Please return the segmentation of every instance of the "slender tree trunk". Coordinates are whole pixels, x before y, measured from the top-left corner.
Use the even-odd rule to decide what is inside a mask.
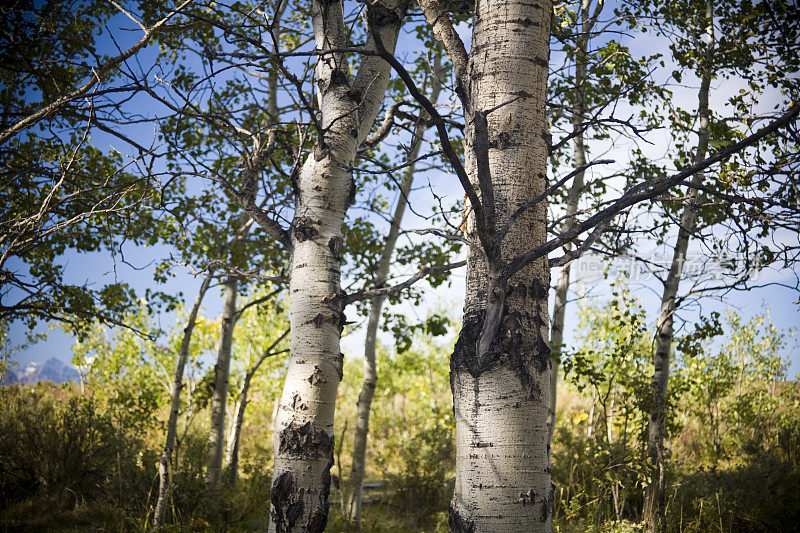
[[[238,477],[239,455],[239,449],[241,433],[249,400],[249,390],[252,380],[262,363],[269,357],[277,353],[275,350],[276,346],[290,333],[286,331],[266,349],[257,362],[249,369],[245,375],[236,411],[236,419],[233,427],[230,441],[229,476],[229,480],[232,485]]]
[[[225,439],[224,438],[231,355],[236,318],[236,303],[238,292],[238,280],[234,277],[229,277],[224,285],[222,320],[220,332],[220,342],[215,370],[215,379],[212,398],[209,441],[209,452],[207,460],[206,485],[206,491],[214,491],[218,489],[221,480],[223,455]]]
[[[229,479],[233,483],[238,475],[239,459],[239,437],[244,416],[243,408],[247,406],[247,391],[250,385],[249,380],[245,375],[245,383],[242,388],[243,393],[239,400],[235,414],[236,420],[228,440],[229,457],[228,461],[230,470]],[[206,481],[206,489],[213,481],[213,487],[217,486],[221,478],[222,466],[222,434],[214,436],[215,420],[214,416],[215,412],[212,407],[211,420],[211,450],[209,454],[209,471]],[[266,126],[274,125],[278,119],[278,69],[274,68],[269,71],[267,90],[267,118],[265,122]],[[280,22],[286,9],[287,1],[281,0],[276,7],[275,13],[272,21],[272,35],[276,42],[280,42]],[[236,312],[236,287],[234,286],[233,300],[229,310],[227,306],[228,296],[226,285],[224,314],[230,312],[230,332],[232,341],[233,330],[239,317]],[[225,387],[227,391],[230,364],[230,345],[229,343],[225,373]],[[219,423],[221,428],[225,428],[225,403],[224,398],[221,405],[222,411],[222,419]],[[223,314],[222,332],[221,337],[225,336],[226,318]],[[222,357],[222,349],[223,345],[221,340],[220,347],[220,356],[217,362],[219,368]],[[256,370],[267,355],[263,355],[255,367]],[[214,463],[213,470],[216,481],[212,480],[212,459]],[[218,373],[215,385],[215,401],[216,399],[216,383],[220,382]],[[247,233],[246,229],[241,235],[240,240],[244,239]],[[243,215],[241,222],[246,223],[247,216]]]
[[[676,307],[676,299],[691,235],[694,231],[697,208],[698,192],[697,188],[689,188],[687,203],[681,215],[679,231],[673,252],[671,267],[665,280],[657,328],[653,379],[651,383],[652,406],[648,430],[648,453],[651,471],[651,481],[645,492],[644,518],[647,531],[665,531],[666,491],[666,473],[664,447],[666,420],[666,403],[670,369],[670,355],[673,338],[673,318]],[[709,0],[706,8],[707,34],[709,38],[707,55],[704,62],[698,100],[699,131],[695,163],[705,159],[709,142],[709,93],[712,74],[711,64],[715,46],[713,24],[713,2]],[[699,171],[692,178],[692,185],[701,185],[704,175]]]
[[[231,436],[229,440],[229,449],[228,470],[229,482],[232,486],[238,478],[239,454],[240,438],[245,416],[245,410],[249,401],[248,397],[250,384],[250,381],[245,378],[237,405],[234,424],[231,431]]]
[[[239,289],[239,278],[230,275],[225,281],[223,295],[223,306],[220,330],[220,342],[218,350],[217,361],[214,368],[215,376],[212,395],[209,436],[209,449],[206,466],[206,491],[212,493],[218,489],[221,481],[222,473],[223,456],[225,447],[225,428],[227,401],[234,330],[239,317],[237,313],[236,305]],[[241,213],[237,222],[239,228],[229,246],[234,249],[247,237],[253,220],[245,213]],[[229,254],[232,259],[236,254]]]
[[[364,55],[356,79],[351,82],[346,57],[338,52],[320,56],[316,71],[319,107],[324,134],[303,164],[296,181],[296,202],[291,234],[292,247],[290,289],[291,354],[274,433],[275,459],[271,494],[270,531],[322,531],[326,525],[334,442],[334,410],[338,384],[342,375],[343,356],[340,350],[340,337],[344,321],[342,292],[340,286],[340,255],[343,244],[342,229],[346,212],[352,201],[355,188],[351,171],[357,148],[366,137],[380,108],[389,80],[389,66],[377,56]],[[342,3],[314,1],[313,21],[317,50],[329,50],[348,46]],[[393,52],[406,5],[390,9],[378,4],[372,6],[374,29],[388,51]],[[375,46],[371,33],[366,47]]]
[[[170,400],[170,411],[167,426],[167,431],[164,448],[159,461],[159,491],[153,519],[153,529],[157,530],[163,525],[166,508],[171,491],[171,475],[170,466],[176,438],[178,417],[180,410],[180,397],[183,386],[183,375],[190,350],[192,333],[195,326],[200,307],[204,296],[210,286],[213,276],[213,272],[207,275],[202,284],[188,318],[181,344],[173,380],[173,385]]]
[[[347,502],[347,514],[351,523],[359,525],[361,517],[363,481],[365,474],[367,440],[371,405],[378,378],[375,358],[377,341],[377,332],[385,297],[383,295],[372,298],[366,333],[364,355],[364,378],[357,406],[357,421],[354,440],[351,471],[349,482],[350,492]],[[397,203],[383,251],[378,263],[373,286],[379,289],[386,283],[392,258],[415,172],[415,167],[413,163],[406,168],[401,184]],[[424,133],[428,127],[421,121],[415,129],[413,146],[407,157],[407,162],[412,162],[418,157]],[[431,87],[430,101],[435,104],[441,91],[440,74],[440,58],[436,55]],[[423,113],[422,120],[428,119],[427,115]]]
[[[236,433],[236,425],[239,419],[239,415],[241,403],[241,394],[237,399],[234,406],[234,411],[232,414],[227,432],[228,437],[226,443],[224,463],[230,466],[232,459],[235,440],[239,437]],[[235,480],[237,476],[229,476],[229,480]]]
[[[590,34],[604,2],[599,0],[594,17],[590,15],[591,0],[581,0],[581,34],[577,41],[574,88],[575,94],[572,113],[574,165],[576,169],[584,166],[587,161],[583,134],[586,108],[587,57]],[[570,263],[561,268],[556,284],[553,317],[551,327],[551,342],[553,363],[550,380],[550,409],[548,425],[549,429],[548,446],[552,444],[552,438],[556,422],[557,385],[563,342],[563,334],[570,277]],[[574,225],[574,216],[578,209],[579,200],[584,188],[585,172],[581,171],[575,176],[568,195],[564,222],[562,226],[562,232],[568,231]],[[566,253],[571,249],[571,244],[566,244],[563,248]]]
[[[549,269],[544,257],[519,270],[506,284],[486,255],[471,247],[467,264],[467,285],[463,324],[451,361],[451,378],[456,426],[456,483],[450,510],[451,532],[533,532],[549,530],[554,490],[551,480],[547,448],[551,355],[548,339],[548,311]],[[503,225],[518,207],[541,194],[547,186],[546,168],[549,140],[545,109],[552,2],[536,2],[484,0],[476,3],[468,77],[470,85],[466,143],[467,169],[474,184],[488,176],[492,187],[481,187],[483,207],[497,214],[497,226]],[[513,224],[500,245],[500,263],[546,241],[546,204],[542,202],[527,210]],[[491,325],[497,327],[495,335],[485,336]]]

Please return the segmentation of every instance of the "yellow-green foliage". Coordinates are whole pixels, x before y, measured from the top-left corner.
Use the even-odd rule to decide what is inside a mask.
[[[668,530],[673,531],[789,531],[800,519],[800,388],[796,381],[786,381],[786,363],[779,354],[787,335],[774,329],[766,312],[747,321],[731,311],[722,321],[714,315],[677,342],[678,350],[674,350],[668,404]],[[625,287],[617,285],[611,302],[581,307],[576,346],[566,354],[566,381],[559,390],[558,421],[552,450],[553,474],[556,487],[555,524],[558,531],[634,531],[640,518],[648,470],[645,466],[653,326],[647,324],[641,308]]]
[[[181,326],[152,340],[125,330],[107,332],[97,327],[75,345],[75,360],[83,372],[83,385],[2,388],[3,415],[0,419],[0,525],[33,528],[146,530],[155,496],[156,464],[163,442],[170,384]],[[675,344],[668,410],[669,531],[780,531],[800,520],[800,386],[785,377],[786,364],[779,357],[788,335],[774,329],[766,313],[747,321],[734,313],[704,320]],[[554,530],[564,532],[641,532],[639,521],[647,472],[644,460],[651,373],[652,328],[639,304],[624,285],[616,285],[612,301],[581,307],[577,342],[564,353],[566,375],[559,388],[558,421],[551,455],[555,487]],[[410,532],[447,530],[447,510],[454,477],[454,425],[449,384],[449,362],[452,346],[417,329],[410,337],[409,347],[399,352],[382,345],[378,351],[379,379],[373,403],[367,454],[367,484],[362,531]],[[210,499],[203,490],[208,429],[207,380],[218,340],[219,322],[200,317],[187,373],[172,472],[174,485],[168,517],[172,530],[257,530],[266,528],[272,463],[274,409],[282,387],[288,341],[276,345],[277,354],[264,360],[251,385],[241,443],[239,478]],[[363,375],[363,359],[347,356],[337,404],[334,476],[328,532],[353,531],[339,511],[350,471],[357,402]],[[229,432],[245,373],[289,326],[280,300],[247,310],[235,332],[228,410]],[[142,332],[157,333],[154,321],[143,310],[127,321]]]
[[[364,493],[367,499],[397,509],[397,527],[410,527],[410,531],[434,528],[436,523],[447,524],[441,513],[446,510],[451,494],[455,467],[452,402],[449,386],[449,358],[453,346],[422,333],[417,333],[412,337],[411,348],[400,353],[393,353],[381,346],[377,354],[379,378],[372,406],[367,454],[367,482],[380,481],[386,483],[382,490]],[[337,459],[334,474],[349,477],[357,402],[363,376],[363,359],[348,359],[345,363],[344,379],[340,385],[336,416],[337,434]],[[366,529],[379,527],[378,523],[387,519],[385,512],[373,517],[368,506],[365,516]],[[334,499],[331,504],[340,503]]]

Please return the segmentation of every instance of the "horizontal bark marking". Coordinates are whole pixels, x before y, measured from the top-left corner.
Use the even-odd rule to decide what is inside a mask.
[[[507,22],[510,24],[518,24],[527,27],[533,26],[536,27],[540,26],[540,23],[528,17],[524,18],[511,19]]]
[[[493,149],[500,150],[504,150],[513,147],[522,146],[522,143],[512,140],[511,136],[507,131],[503,131],[499,133],[494,137],[495,138],[490,140],[488,146]]]
[[[303,424],[299,424],[294,421],[281,431],[279,437],[279,453],[288,455],[294,458],[305,459],[317,459],[323,457],[332,456],[334,445],[334,437],[330,435],[310,421]]]
[[[296,487],[294,478],[291,472],[284,472],[277,477],[272,485],[270,493],[271,508],[270,510],[271,518],[276,527],[277,532],[280,533],[292,531],[298,519],[302,516],[304,507],[303,502],[304,489]]]

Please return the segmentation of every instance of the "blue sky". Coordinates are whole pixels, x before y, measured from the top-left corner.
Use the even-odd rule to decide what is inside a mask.
[[[800,325],[800,307],[797,293],[775,285],[746,292],[733,292],[726,295],[723,301],[714,297],[706,298],[698,304],[682,309],[678,317],[690,323],[701,313],[707,314],[713,311],[738,310],[746,320],[761,312],[765,306],[769,308],[772,321],[777,328],[787,330]],[[151,247],[129,247],[125,255],[135,268],[122,264],[114,264],[111,257],[98,254],[67,253],[63,258],[68,279],[77,283],[87,281],[98,284],[116,278],[129,283],[136,288],[153,287],[151,263],[169,252],[163,246]],[[454,273],[451,286],[427,290],[424,306],[401,305],[400,309],[411,317],[422,319],[432,309],[446,308],[452,316],[459,317],[464,292],[462,271]],[[15,358],[20,364],[54,357],[67,361],[71,358],[70,348],[72,337],[57,330],[41,326],[40,330],[48,330],[48,339],[17,354]],[[454,178],[444,173],[432,173],[419,179],[414,186],[421,188],[412,194],[412,201],[419,212],[428,212],[435,203],[422,186],[429,182],[449,201],[460,199],[463,194]],[[634,280],[637,294],[652,320],[660,302],[659,286],[652,280]],[[599,279],[588,266],[580,280],[584,288],[590,288],[590,296],[602,301],[609,296],[608,281]],[[170,290],[183,292],[187,299],[192,299],[201,281],[182,271],[169,286]],[[343,340],[343,349],[348,356],[360,357],[364,331],[357,329]],[[790,377],[800,372],[800,352],[796,338],[790,339],[784,355],[791,360]],[[208,294],[204,303],[204,313],[211,317],[217,316],[221,308],[220,291],[215,290]],[[628,44],[639,48],[642,54],[650,53],[661,45],[649,35],[647,39],[633,39]],[[691,103],[695,91],[690,79],[685,90],[675,92],[678,103],[688,108],[694,107]],[[567,311],[566,342],[572,342],[577,305],[572,303]],[[417,51],[418,45],[412,34],[401,38],[400,55]],[[146,145],[153,140],[153,129],[142,125],[135,135]],[[10,334],[12,344],[22,342],[26,331],[18,325],[12,325]],[[101,145],[118,146],[120,141],[98,132],[93,139]],[[720,99],[726,94],[739,89],[734,85],[720,85],[714,88]],[[652,149],[653,153],[669,151],[669,139],[661,138]],[[770,280],[777,281],[790,278],[792,273],[764,272]],[[407,214],[407,224],[412,227],[423,227],[426,221]],[[592,265],[593,258],[586,258],[573,267],[573,273],[580,272],[584,265]],[[155,52],[148,48],[139,57],[145,63],[153,60]],[[614,158],[625,162],[627,148],[617,148]],[[112,26],[130,27],[126,20],[114,19]],[[137,35],[122,33],[125,37],[121,42],[124,48],[127,39],[133,41]],[[163,324],[168,327],[175,320],[170,316],[162,316]],[[464,26],[458,28],[468,44],[469,34]],[[101,46],[111,46],[107,35],[101,41]],[[360,320],[350,310],[349,320]],[[580,278],[574,273],[573,280]],[[196,184],[202,187],[211,184]]]

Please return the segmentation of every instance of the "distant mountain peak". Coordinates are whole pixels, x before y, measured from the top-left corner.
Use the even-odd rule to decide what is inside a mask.
[[[16,384],[27,385],[34,385],[43,381],[49,381],[55,383],[62,383],[70,381],[79,381],[80,377],[78,371],[73,367],[52,356],[43,363],[39,362],[31,362],[19,368],[13,368],[2,378],[2,385]]]

